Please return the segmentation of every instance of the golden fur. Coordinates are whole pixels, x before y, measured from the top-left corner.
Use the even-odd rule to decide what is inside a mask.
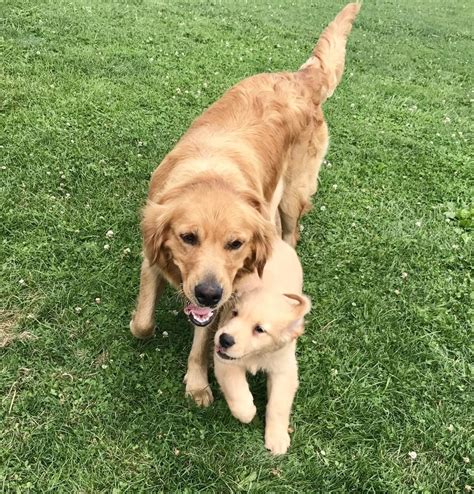
[[[332,94],[341,78],[344,66],[346,39],[361,5],[353,3],[347,5],[322,34],[309,60],[296,72],[257,75],[239,82],[198,118],[153,173],[142,223],[144,254],[137,307],[131,323],[132,334],[141,339],[153,335],[155,303],[167,281],[179,288],[190,302],[195,303],[194,288],[204,277],[212,276],[221,285],[223,292],[218,308],[228,300],[235,284],[242,276],[255,268],[261,272],[271,251],[271,242],[276,233],[274,220],[279,212],[283,240],[294,246],[298,238],[298,220],[310,206],[310,199],[316,190],[319,169],[328,146],[328,132],[321,105]],[[204,329],[197,329],[188,363],[187,393],[192,395],[198,404],[207,405],[213,400],[208,384]],[[183,243],[182,234],[195,234],[199,241],[191,246]],[[242,248],[229,251],[228,244],[234,240],[242,241]]]
[[[265,445],[274,454],[284,454],[290,443],[288,432],[289,418],[293,399],[298,386],[297,367],[295,352],[297,337],[303,333],[303,317],[310,309],[311,303],[302,293],[303,278],[301,265],[294,249],[282,240],[277,239],[274,244],[273,254],[266,264],[261,280],[255,276],[238,285],[239,294],[232,309],[223,316],[221,326],[215,336],[214,368],[215,374],[232,414],[240,421],[247,423],[255,417],[256,410],[246,378],[246,372],[255,373],[259,370],[266,371],[268,380],[268,401],[266,419]],[[232,344],[223,347],[221,342],[223,337],[227,340],[231,338]]]

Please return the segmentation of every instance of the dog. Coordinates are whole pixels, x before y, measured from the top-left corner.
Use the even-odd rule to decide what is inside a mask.
[[[304,317],[310,310],[311,304],[308,298],[302,294],[303,276],[301,265],[294,249],[279,238],[274,244],[272,255],[266,264],[261,281],[257,276],[246,278],[243,286],[238,287],[239,293],[231,311],[227,310],[221,326],[215,334],[214,369],[216,377],[233,416],[244,423],[249,423],[257,413],[246,378],[246,371],[254,374],[259,370],[266,372],[268,381],[268,402],[266,414],[265,445],[274,455],[285,454],[290,444],[288,429],[291,407],[298,385],[297,363],[295,354],[297,338],[304,332]]]
[[[187,303],[185,310],[194,327],[194,337],[186,375],[186,394],[192,396],[198,405],[208,406],[213,400],[207,377],[207,326],[213,323],[219,310],[230,298],[239,279],[255,270],[261,274],[271,251],[272,240],[277,236],[274,218],[280,218],[283,239],[294,247],[298,238],[298,220],[309,209],[311,197],[316,191],[319,169],[328,147],[328,132],[321,105],[335,90],[343,74],[346,41],[361,5],[353,3],[347,5],[325,29],[306,63],[296,72],[260,74],[241,81],[227,92],[198,118],[153,173],[141,224],[144,258],[142,262],[138,300],[130,325],[134,337],[145,339],[153,336],[155,305],[167,282],[180,290]]]

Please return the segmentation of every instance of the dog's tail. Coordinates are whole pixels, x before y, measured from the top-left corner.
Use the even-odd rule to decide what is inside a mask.
[[[327,27],[321,35],[314,49],[312,55],[300,69],[300,71],[308,75],[311,82],[318,86],[320,93],[319,97],[321,103],[331,96],[341,80],[344,69],[346,44],[347,38],[351,31],[353,23],[361,7],[361,3],[350,3],[343,8],[332,22]]]

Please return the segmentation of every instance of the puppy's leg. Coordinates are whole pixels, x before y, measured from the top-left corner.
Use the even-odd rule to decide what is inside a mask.
[[[155,265],[150,265],[149,261],[145,258],[142,263],[140,279],[140,286],[136,309],[132,317],[130,324],[130,328],[133,335],[140,339],[147,339],[153,336],[155,329],[155,310],[156,302],[163,292],[166,285],[166,282]]]
[[[191,351],[188,358],[188,369],[184,381],[186,384],[186,396],[191,396],[198,406],[207,407],[213,402],[213,395],[208,382],[208,362],[209,350],[208,346],[209,334],[214,333],[211,329],[204,327],[194,326],[194,336]]]
[[[268,378],[267,387],[269,396],[267,405],[266,416],[265,439],[265,447],[270,450],[273,455],[285,454],[290,444],[290,439],[288,431],[290,413],[295,394],[298,387],[298,383],[296,359],[294,359],[288,367],[285,366],[284,372],[276,372],[268,374]]]
[[[221,388],[232,415],[240,421],[244,423],[249,423],[254,417],[256,413],[256,408],[253,401],[253,397],[250,391],[246,377],[246,370],[238,366],[222,364],[215,357],[214,362],[216,378]]]

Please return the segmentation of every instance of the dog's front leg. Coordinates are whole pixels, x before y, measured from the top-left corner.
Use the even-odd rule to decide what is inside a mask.
[[[274,455],[285,454],[290,444],[290,439],[288,431],[290,413],[295,394],[298,387],[297,367],[296,360],[288,367],[285,366],[284,372],[277,372],[269,373],[267,385],[268,393],[268,400],[266,414],[265,445]]]
[[[156,266],[150,264],[147,258],[142,261],[140,280],[140,286],[136,309],[132,317],[130,324],[130,329],[133,335],[140,339],[147,339],[153,336],[155,329],[155,310],[156,302],[163,292],[166,285],[166,282]]]
[[[207,407],[213,402],[213,395],[208,382],[208,364],[209,350],[208,346],[209,334],[214,332],[206,327],[194,326],[194,336],[191,351],[188,360],[188,369],[184,381],[186,384],[186,396],[191,396],[198,406]]]
[[[217,380],[221,388],[232,415],[240,421],[244,423],[248,423],[255,417],[256,410],[246,377],[246,370],[236,365],[229,365],[219,362],[216,357],[214,360],[214,369]]]

